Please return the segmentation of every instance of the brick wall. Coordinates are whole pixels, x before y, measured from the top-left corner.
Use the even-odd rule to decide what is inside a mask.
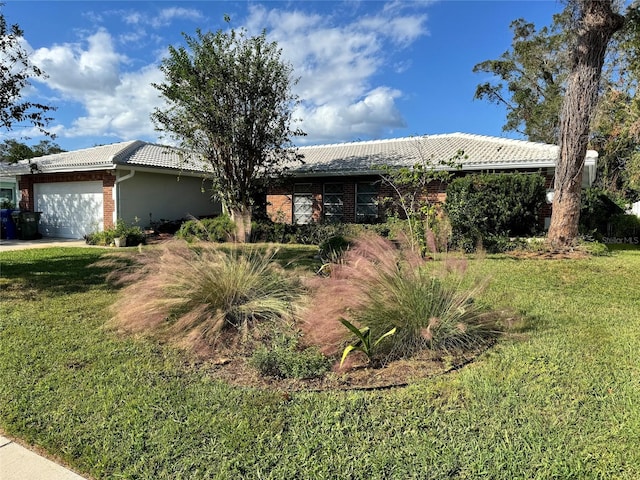
[[[313,201],[313,222],[320,222],[323,218],[323,196],[325,183],[343,183],[343,222],[352,223],[356,221],[356,191],[358,182],[380,180],[374,176],[368,177],[332,177],[294,180],[268,187],[267,197],[267,214],[272,220],[290,224],[293,222],[293,193],[295,184],[310,184]],[[393,191],[390,187],[379,184],[379,198],[392,196]],[[382,206],[378,214],[382,215]]]
[[[273,221],[282,221],[290,224],[293,220],[293,193],[295,183],[304,183],[311,184],[311,190],[313,197],[313,220],[317,222],[323,219],[323,203],[322,199],[324,183],[342,183],[344,188],[343,195],[344,216],[343,221],[351,223],[356,221],[356,186],[358,182],[373,181],[378,181],[380,177],[374,176],[350,177],[329,177],[308,179],[290,180],[268,188],[267,201],[267,213]],[[433,181],[427,187],[427,201],[436,204],[443,204],[446,199],[446,193],[447,183],[442,181]],[[542,172],[538,169],[528,169],[530,170],[478,172],[479,173],[540,173],[544,176],[547,189],[552,188],[554,171],[550,168]],[[378,199],[393,197],[394,193],[392,187],[383,183],[378,183]],[[544,226],[545,217],[551,217],[551,204],[544,204],[540,213],[540,225]],[[383,208],[380,201],[379,210],[379,217],[383,216]],[[458,172],[455,176],[470,174],[467,172]]]
[[[52,183],[69,182],[92,181],[101,181],[103,186],[103,214],[104,228],[108,228],[114,226],[113,218],[114,218],[115,205],[112,192],[115,184],[115,177],[111,171],[97,171],[93,172],[46,173],[26,175],[19,177],[18,186],[21,192],[21,200],[19,203],[19,209],[27,211],[33,211],[35,207],[34,202],[34,184],[39,183]]]

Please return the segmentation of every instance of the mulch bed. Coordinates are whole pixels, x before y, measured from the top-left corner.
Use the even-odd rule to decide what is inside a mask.
[[[225,357],[204,362],[200,366],[210,377],[235,386],[274,390],[284,392],[342,390],[379,390],[402,387],[419,380],[445,374],[459,369],[473,361],[490,346],[475,351],[456,355],[444,355],[426,351],[409,359],[397,360],[381,366],[370,366],[359,359],[341,370],[336,367],[322,378],[300,379],[285,379],[261,376],[257,370],[249,364],[249,358],[240,356],[231,358]]]

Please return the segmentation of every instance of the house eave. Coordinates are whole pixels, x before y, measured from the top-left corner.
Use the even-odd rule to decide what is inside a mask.
[[[549,159],[543,159],[534,161],[504,162],[488,163],[490,162],[463,163],[459,168],[444,166],[436,166],[433,170],[440,171],[493,171],[516,170],[529,170],[555,168],[557,161]],[[300,178],[307,178],[328,177],[351,176],[376,175],[383,173],[382,170],[372,168],[368,170],[362,169],[338,170],[290,170],[287,177]],[[585,158],[585,167],[595,167],[597,164],[597,152],[590,150]]]
[[[115,169],[119,171],[131,171],[133,170],[137,172],[163,174],[174,173],[178,176],[193,177],[204,178],[209,176],[209,173],[202,171],[185,170],[168,167],[155,167],[143,166],[132,164],[115,164]]]

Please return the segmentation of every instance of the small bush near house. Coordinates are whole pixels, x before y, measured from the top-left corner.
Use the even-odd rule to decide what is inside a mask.
[[[197,240],[215,242],[226,242],[231,240],[236,230],[236,226],[228,215],[221,215],[214,218],[192,219],[187,221],[182,224],[176,233],[178,238],[191,242]]]
[[[87,244],[108,246],[114,243],[115,238],[120,238],[123,242],[123,246],[134,246],[146,243],[146,236],[142,228],[136,225],[128,225],[121,219],[116,222],[116,226],[102,231],[92,233],[85,236],[85,240]]]
[[[489,252],[501,251],[506,237],[529,236],[534,234],[539,230],[538,213],[545,201],[545,187],[544,178],[538,174],[488,174],[484,175],[468,175],[454,180],[448,185],[445,209],[451,223],[453,246],[468,251],[473,251],[480,244]]]
[[[303,328],[306,340],[320,346],[324,354],[335,355],[348,338],[348,332],[339,321],[343,318],[360,328],[369,327],[371,339],[378,339],[395,328],[395,334],[386,338],[377,346],[378,358],[373,360],[406,358],[423,349],[454,350],[473,349],[487,342],[496,332],[495,318],[476,303],[475,298],[482,290],[481,284],[463,288],[464,262],[458,263],[456,268],[449,268],[453,264],[445,262],[446,271],[438,272],[416,252],[398,249],[393,243],[380,237],[370,235],[359,239],[345,252],[339,264],[332,265],[330,277],[311,279],[309,285],[314,293],[311,305],[304,317]]]
[[[624,213],[624,209],[611,198],[605,190],[597,188],[589,188],[582,191],[579,229],[582,234],[590,235],[599,240],[608,235],[608,225],[612,217]]]
[[[640,237],[640,218],[632,214],[619,214],[611,217],[608,224],[607,237],[611,238],[626,239],[632,239]],[[627,243],[638,243],[637,239],[635,242],[633,240]]]
[[[208,355],[217,345],[223,332],[230,329],[232,341],[238,340],[236,333],[242,332],[242,338],[247,338],[251,325],[264,320],[277,321],[292,317],[293,303],[300,294],[299,282],[273,261],[275,251],[222,251],[213,244],[202,244],[196,249],[190,249],[186,243],[178,240],[165,244],[159,254],[155,251],[141,258],[141,268],[136,278],[122,276],[131,283],[124,289],[115,307],[114,324],[126,331],[148,333]]]
[[[347,239],[352,239],[367,233],[373,233],[386,238],[397,239],[405,237],[409,232],[408,221],[394,218],[390,218],[387,222],[381,223],[362,224],[334,222],[330,223],[313,223],[301,225],[296,225],[273,222],[269,220],[252,223],[252,242],[293,243],[308,245],[320,245],[330,239],[341,236]]]

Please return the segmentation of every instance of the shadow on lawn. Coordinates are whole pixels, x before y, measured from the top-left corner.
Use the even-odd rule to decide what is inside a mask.
[[[62,295],[87,291],[95,288],[108,289],[118,288],[106,281],[107,274],[113,270],[113,265],[102,265],[98,262],[110,254],[99,251],[86,249],[82,251],[61,248],[36,251],[36,250],[7,254],[0,257],[1,272],[0,277],[0,286],[2,291],[14,297],[22,292],[31,297],[35,291],[50,295]],[[127,259],[123,258],[118,261],[125,267],[128,263]]]

